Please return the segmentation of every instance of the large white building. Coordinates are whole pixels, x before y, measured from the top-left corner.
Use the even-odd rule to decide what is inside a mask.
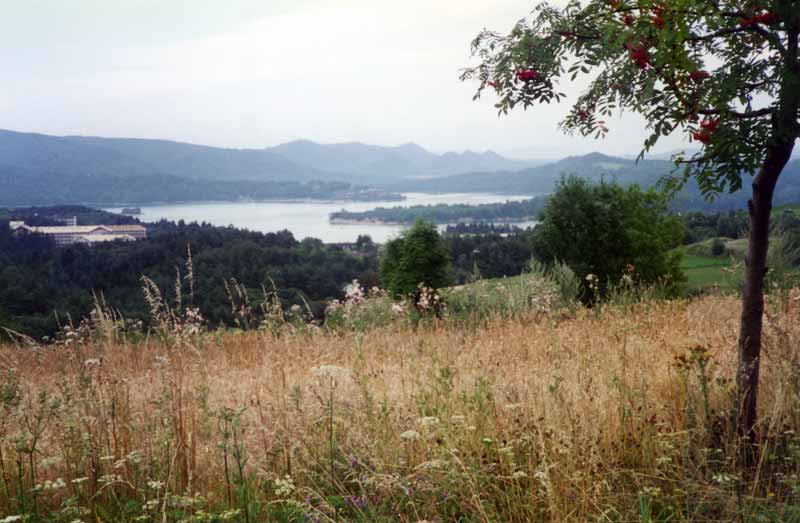
[[[8,224],[17,236],[28,234],[42,234],[52,239],[58,247],[78,243],[92,245],[98,243],[118,240],[123,241],[134,241],[147,238],[146,226],[138,225],[96,225],[80,226],[76,225],[58,226],[30,226],[20,221],[13,221]]]

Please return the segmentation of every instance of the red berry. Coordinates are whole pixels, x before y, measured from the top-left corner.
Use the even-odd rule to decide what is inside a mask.
[[[632,26],[634,24],[635,20],[633,16],[629,14],[626,14],[623,19],[624,23],[628,26]]]
[[[771,25],[777,22],[778,18],[776,14],[771,12],[767,12],[754,16],[752,20],[757,23],[762,23],[766,25]]]
[[[701,128],[710,133],[714,133],[717,129],[719,121],[718,119],[705,119],[700,123]]]
[[[695,140],[705,144],[709,144],[711,141],[711,134],[704,131],[700,131],[698,132],[694,132],[692,136]]]
[[[636,64],[640,69],[646,68],[649,63],[649,57],[647,49],[644,46],[640,45],[635,47],[630,47],[630,57]]]
[[[751,18],[741,18],[743,19],[739,19],[738,24],[742,27],[748,27],[752,26],[755,22],[755,20]]]
[[[653,23],[657,28],[662,29],[664,29],[663,28],[665,24],[665,20],[659,15],[655,15],[651,19]]]
[[[527,82],[536,80],[538,78],[538,74],[536,70],[532,69],[524,70],[516,72],[516,78],[521,81]]]
[[[690,72],[690,77],[694,82],[699,83],[710,76],[711,75],[707,72],[702,70],[695,70]]]

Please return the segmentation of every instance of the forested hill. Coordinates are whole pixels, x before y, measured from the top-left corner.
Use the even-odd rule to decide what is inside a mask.
[[[674,169],[674,163],[666,160],[634,160],[593,153],[588,155],[568,157],[557,162],[513,172],[478,172],[461,175],[422,180],[406,181],[387,186],[396,191],[450,192],[456,189],[460,192],[490,192],[510,194],[538,194],[551,192],[562,176],[572,174],[595,181],[602,179],[627,184],[637,184],[643,187],[656,185],[662,177],[670,174]],[[677,210],[734,210],[744,208],[750,194],[746,189],[736,193],[719,195],[711,202],[704,200],[693,179],[675,198],[672,205]],[[776,205],[800,201],[800,160],[793,160],[786,167],[780,179],[775,197]]]
[[[115,175],[85,174],[31,170],[0,165],[0,206],[53,205],[82,203],[103,206],[119,204],[143,204],[157,202],[226,201],[286,199],[396,200],[403,199],[399,194],[364,186],[356,186],[346,182],[326,181],[294,182],[290,181],[214,180],[191,180],[173,175],[153,174],[129,177]]]

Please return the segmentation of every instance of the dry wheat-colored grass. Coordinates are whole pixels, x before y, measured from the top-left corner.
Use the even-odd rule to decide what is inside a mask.
[[[0,435],[0,515],[32,514],[31,520],[184,521],[351,521],[723,521],[752,509],[781,518],[793,517],[792,504],[797,502],[798,446],[791,433],[800,429],[799,386],[800,303],[793,294],[771,308],[767,318],[760,407],[763,457],[757,469],[745,474],[738,464],[737,443],[731,428],[739,303],[732,297],[708,297],[692,301],[653,301],[634,305],[491,320],[475,328],[441,321],[415,329],[398,324],[357,333],[333,334],[318,331],[279,336],[262,332],[208,333],[173,342],[150,340],[128,343],[100,338],[64,349],[0,347],[0,362],[6,381]]]

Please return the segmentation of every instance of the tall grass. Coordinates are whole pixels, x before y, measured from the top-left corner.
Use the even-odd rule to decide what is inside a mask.
[[[265,328],[224,332],[180,328],[186,313],[172,312],[163,336],[131,337],[106,315],[57,346],[0,346],[0,521],[64,522],[125,521],[281,521],[422,521],[509,522],[540,521],[800,521],[800,327],[800,293],[794,289],[771,300],[767,313],[758,466],[747,470],[740,465],[733,399],[738,303],[734,297],[706,297],[693,301],[646,300],[607,305],[600,310],[539,308],[480,316],[480,328],[465,330],[463,322],[437,319],[416,324],[383,318],[372,328]]]

